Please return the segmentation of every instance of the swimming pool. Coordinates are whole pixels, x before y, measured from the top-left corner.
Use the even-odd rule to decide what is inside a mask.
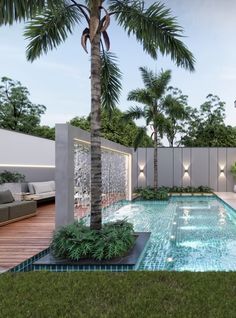
[[[236,270],[236,212],[215,197],[172,197],[169,202],[153,201],[138,201],[130,203],[113,212],[108,211],[104,216],[105,222],[125,218],[134,224],[135,231],[147,231],[152,233],[147,250],[141,262],[139,269],[142,270],[205,271],[223,271]]]

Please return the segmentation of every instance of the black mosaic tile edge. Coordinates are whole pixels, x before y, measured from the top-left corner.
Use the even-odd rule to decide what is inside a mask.
[[[26,260],[14,267],[8,270],[8,272],[25,272],[30,271],[32,270],[32,266],[33,262],[34,262],[49,253],[49,248],[48,248],[44,250],[43,250],[37,254],[30,258]]]
[[[121,272],[126,272],[132,270],[134,270],[134,266],[126,265],[76,265],[34,265],[36,264],[32,265],[32,271],[40,271],[61,272],[67,272],[88,271],[102,271]]]

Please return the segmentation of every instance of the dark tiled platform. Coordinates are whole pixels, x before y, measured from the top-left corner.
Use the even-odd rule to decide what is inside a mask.
[[[78,261],[72,261],[65,259],[57,259],[53,257],[50,253],[34,262],[32,266],[32,270],[36,271],[43,270],[53,271],[57,272],[66,271],[94,271],[98,270],[111,271],[121,271],[136,270],[138,267],[145,251],[150,237],[151,232],[136,232],[137,238],[134,247],[130,250],[128,254],[120,258],[116,258],[111,260],[105,260],[99,261],[88,259],[82,259]]]

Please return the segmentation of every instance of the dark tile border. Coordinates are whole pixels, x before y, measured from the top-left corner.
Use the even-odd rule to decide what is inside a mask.
[[[84,259],[77,261],[72,261],[64,259],[57,259],[52,256],[49,251],[46,255],[35,261],[32,265],[32,271],[45,270],[57,272],[68,271],[121,271],[136,270],[140,263],[148,244],[149,239],[151,234],[150,232],[136,232],[137,238],[134,247],[130,250],[128,254],[123,257],[110,260],[105,260],[99,261],[88,259]]]

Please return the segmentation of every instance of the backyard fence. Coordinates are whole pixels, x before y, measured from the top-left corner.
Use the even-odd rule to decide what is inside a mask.
[[[202,185],[210,186],[214,191],[233,191],[234,180],[230,172],[231,165],[236,161],[236,148],[163,148],[158,148],[158,186],[166,186],[170,187],[175,186],[191,186],[196,187]],[[138,148],[137,150],[133,155],[133,171],[132,176],[133,188],[138,187],[153,186],[153,176],[154,172],[153,163],[153,158],[154,148]]]

